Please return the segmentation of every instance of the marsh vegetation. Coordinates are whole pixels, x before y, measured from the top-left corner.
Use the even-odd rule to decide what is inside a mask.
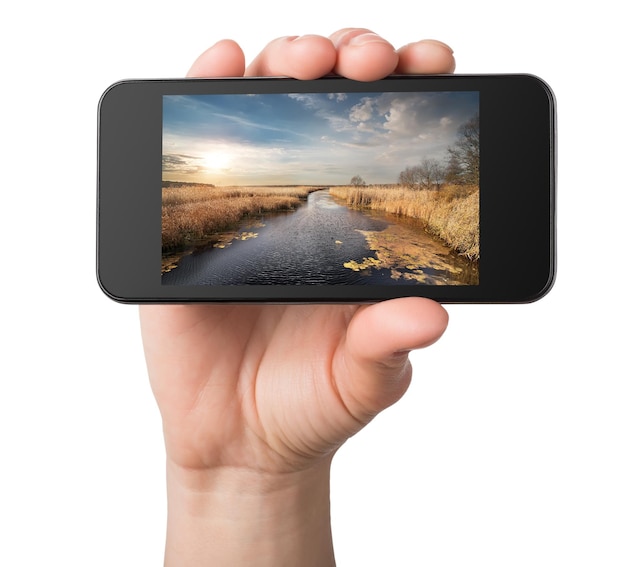
[[[479,193],[477,185],[465,185],[445,184],[439,189],[431,189],[415,190],[407,186],[400,185],[395,187],[383,186],[352,186],[330,187],[330,193],[351,208],[375,210],[403,217],[414,218],[421,221],[428,232],[444,241],[453,250],[471,260],[476,260],[480,257],[479,240]]]
[[[199,242],[210,240],[220,233],[230,229],[243,219],[262,215],[270,212],[293,211],[305,202],[308,194],[321,188],[312,186],[268,187],[215,187],[211,185],[192,184],[162,188],[162,250],[164,254],[179,252]]]

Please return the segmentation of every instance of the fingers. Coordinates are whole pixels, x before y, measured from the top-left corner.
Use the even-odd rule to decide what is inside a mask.
[[[448,315],[441,305],[431,300],[420,298],[403,298],[383,302],[362,308],[356,313],[349,326],[344,350],[335,368],[337,389],[350,413],[362,423],[366,423],[378,413],[400,399],[410,384],[411,370],[408,355],[410,351],[428,346],[438,340],[447,327]]]
[[[424,40],[406,45],[398,50],[399,60],[395,72],[401,74],[431,74],[452,73],[455,68],[455,61],[452,49],[444,43],[434,40]]]
[[[243,51],[237,43],[231,40],[221,40],[201,54],[193,64],[187,74],[188,77],[238,77],[243,76],[245,67],[245,59]]]
[[[452,49],[445,44],[436,40],[423,40],[409,44],[396,51],[390,43],[378,35],[365,28],[343,28],[327,38],[316,35],[306,35],[298,37],[282,37],[270,42],[245,70],[245,57],[238,44],[231,40],[222,40],[201,54],[188,71],[188,77],[269,76],[286,76],[302,79],[315,79],[333,72],[339,75],[359,81],[370,81],[382,78],[392,73],[411,74],[427,74],[452,73],[456,67]]]
[[[298,37],[281,37],[269,43],[248,67],[245,73],[246,76],[286,76],[306,80],[315,79],[330,73],[335,65],[336,53],[333,45],[329,39],[315,35],[305,35]]]
[[[334,69],[336,74],[359,81],[370,81],[380,79],[392,73],[399,63],[399,56],[392,45],[381,37],[367,29],[361,28],[343,28],[330,36],[337,53],[337,59]]]

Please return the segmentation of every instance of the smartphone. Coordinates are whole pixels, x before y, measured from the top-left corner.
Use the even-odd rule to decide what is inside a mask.
[[[114,300],[130,303],[234,302],[239,303],[364,303],[417,295],[448,303],[522,303],[537,300],[547,294],[555,279],[555,238],[556,118],[554,94],[546,82],[532,75],[443,75],[439,76],[395,76],[369,83],[334,77],[306,81],[284,78],[241,78],[119,81],[101,96],[98,113],[97,277],[102,290]]]

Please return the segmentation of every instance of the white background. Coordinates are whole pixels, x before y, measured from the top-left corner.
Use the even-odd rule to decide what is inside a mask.
[[[606,1],[559,3],[544,0],[519,3],[468,1],[383,3],[346,1],[288,2],[137,2],[112,0],[104,3],[38,2],[3,9],[0,105],[1,189],[0,211],[1,272],[0,487],[0,566],[148,566],[161,564],[166,509],[160,420],[147,383],[135,307],[115,304],[100,293],[95,276],[96,110],[100,93],[120,78],[182,77],[199,52],[223,37],[237,39],[250,59],[272,37],[309,33],[328,34],[343,26],[368,26],[399,46],[426,37],[442,39],[454,47],[460,73],[530,72],[544,78],[556,92],[559,119],[558,276],[553,292],[536,304],[517,306],[447,306],[452,320],[445,336],[432,348],[413,354],[414,381],[406,397],[346,444],[335,460],[332,489],[333,523],[339,566],[626,566],[626,375],[624,359],[624,117],[622,20]]]

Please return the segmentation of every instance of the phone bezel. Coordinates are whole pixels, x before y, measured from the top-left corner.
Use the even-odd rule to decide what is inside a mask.
[[[428,297],[444,303],[522,303],[534,301],[545,295],[553,285],[555,274],[556,113],[554,96],[547,83],[532,75],[440,75],[436,76],[395,76],[367,83],[336,77],[305,81],[283,78],[182,79],[121,81],[109,87],[100,100],[98,115],[97,277],[102,290],[116,301],[131,303],[233,302],[275,302],[362,303],[409,296]],[[381,92],[478,91],[480,108],[480,282],[478,286],[382,285],[343,286],[287,286],[269,285],[183,286],[161,285],[159,268],[161,259],[161,197],[162,157],[162,96],[177,94],[196,94]]]

